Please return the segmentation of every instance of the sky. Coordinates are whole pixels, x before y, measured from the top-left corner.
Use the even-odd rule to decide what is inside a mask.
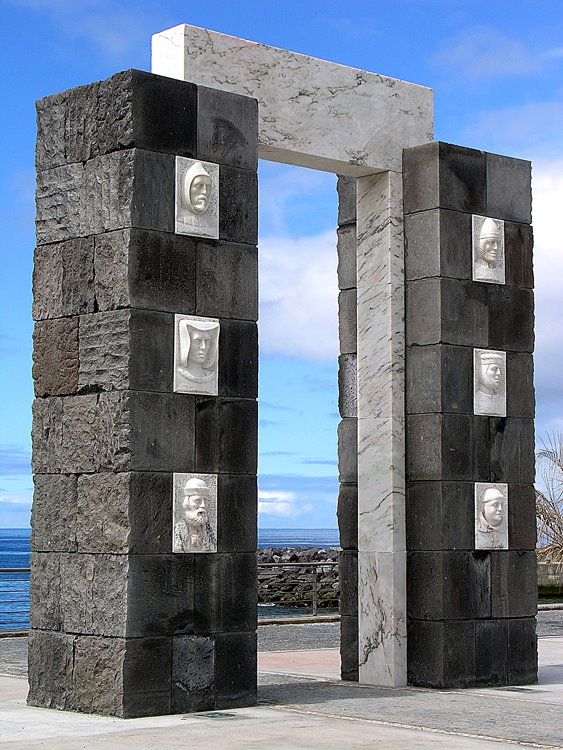
[[[563,254],[559,219],[563,206],[563,4],[558,0],[393,0],[306,1],[265,2],[226,0],[204,3],[140,0],[0,0],[2,37],[0,211],[2,215],[0,299],[0,527],[27,527],[33,486],[30,471],[31,383],[31,280],[34,239],[34,187],[35,99],[102,78],[129,67],[150,71],[150,35],[180,23],[188,23],[428,86],[435,90],[435,139],[533,160],[536,297],[536,383],[538,440],[563,428],[562,356],[563,348]],[[337,396],[337,298],[335,232],[337,202],[334,175],[261,162],[259,174],[260,224],[260,274],[259,515],[261,528],[327,528],[336,526],[337,468],[336,458]]]

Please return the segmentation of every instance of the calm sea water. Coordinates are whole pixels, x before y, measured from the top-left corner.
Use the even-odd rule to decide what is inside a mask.
[[[29,573],[0,573],[0,629],[29,628]],[[275,547],[338,547],[338,531],[334,529],[259,529],[258,548]],[[30,529],[0,529],[0,568],[28,568],[30,564]],[[282,613],[270,610],[260,611],[260,615],[272,615]]]

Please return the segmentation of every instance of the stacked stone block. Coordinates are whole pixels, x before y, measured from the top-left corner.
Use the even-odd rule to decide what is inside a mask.
[[[337,184],[339,202],[338,211],[338,239],[337,243],[339,299],[339,411],[341,419],[338,429],[338,455],[339,477],[338,518],[341,550],[339,562],[341,593],[340,597],[341,633],[341,679],[358,681],[358,467],[357,426],[357,288],[356,265],[357,252],[356,229],[356,177],[339,176]]]
[[[522,684],[537,680],[536,619],[537,604],[534,483],[533,294],[530,166],[528,162],[437,142],[404,151],[404,192],[406,255],[406,348],[407,480],[406,515],[407,534],[408,682],[433,687]],[[473,394],[473,348],[507,352],[507,417],[474,415]],[[475,482],[508,483],[508,549],[475,550]],[[506,279],[505,285],[472,280],[472,214],[504,220]]]
[[[31,629],[29,654],[30,704],[122,716],[137,716],[250,705],[256,698],[256,587],[257,355],[257,103],[253,99],[135,71],[126,71],[103,81],[52,96],[38,102],[37,183],[37,244],[34,271],[34,349],[33,464],[35,491],[32,517]],[[217,554],[172,554],[172,478],[175,471],[218,474]],[[201,396],[173,392],[174,313],[220,318],[219,395]],[[220,239],[204,240],[174,234],[174,159],[178,155],[214,162],[220,166]]]

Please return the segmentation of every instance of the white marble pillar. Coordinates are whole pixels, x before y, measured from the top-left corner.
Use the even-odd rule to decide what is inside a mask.
[[[407,683],[406,640],[405,461],[404,430],[404,261],[402,193],[402,174],[395,172],[385,172],[357,179],[358,404],[358,552],[359,681],[364,684],[403,685]]]

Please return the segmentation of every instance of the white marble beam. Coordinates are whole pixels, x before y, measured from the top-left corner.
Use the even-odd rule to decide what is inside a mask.
[[[364,684],[403,685],[407,682],[406,646],[405,444],[404,439],[404,262],[402,192],[402,175],[394,171],[357,179],[358,402],[358,467],[359,631],[359,681]]]
[[[158,74],[257,98],[259,102],[259,158],[356,176],[382,171],[402,169],[402,149],[430,141],[433,137],[433,94],[431,89],[396,79],[185,24],[152,35],[152,72]]]

